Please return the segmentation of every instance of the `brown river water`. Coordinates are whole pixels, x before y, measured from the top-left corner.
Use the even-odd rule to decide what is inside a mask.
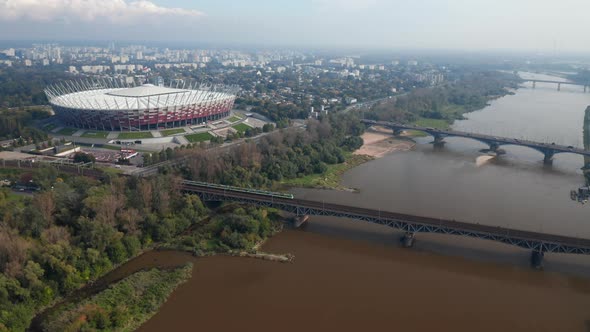
[[[269,240],[262,250],[273,253],[291,253],[295,255],[295,263],[287,264],[245,258],[225,257],[194,258],[190,254],[175,252],[150,252],[131,261],[108,276],[112,281],[144,268],[176,266],[189,261],[194,263],[193,278],[175,291],[165,305],[138,331],[377,331],[590,331],[590,256],[547,254],[543,272],[529,268],[530,251],[483,240],[418,233],[415,248],[405,249],[399,247],[400,232],[385,227],[335,218],[312,217],[302,230],[288,230]],[[581,156],[558,155],[553,166],[543,166],[539,152],[517,147],[506,147],[507,154],[497,158],[481,158],[482,144],[462,139],[449,139],[444,149],[434,149],[424,137],[413,151],[394,153],[351,170],[343,176],[343,185],[360,189],[359,193],[301,189],[293,190],[297,197],[380,209],[590,238],[590,207],[569,201],[569,191],[583,184]],[[559,93],[554,86],[539,84],[534,91],[529,85],[514,95],[498,99],[485,109],[468,115],[468,119],[454,124],[457,129],[539,140],[569,145],[581,145],[584,110],[590,103],[590,94],[584,94],[575,87],[564,86]]]
[[[529,269],[443,256],[418,250],[406,250],[393,245],[376,244],[301,231],[287,231],[270,240],[264,249],[273,252],[293,252],[297,258],[292,265],[252,259],[221,257],[196,259],[186,254],[171,252],[151,252],[130,265],[153,265],[180,264],[188,260],[195,262],[193,278],[178,289],[156,315],[138,330],[143,332],[172,331],[373,331],[381,330],[406,331],[587,331],[590,318],[590,281],[553,273],[541,273]]]

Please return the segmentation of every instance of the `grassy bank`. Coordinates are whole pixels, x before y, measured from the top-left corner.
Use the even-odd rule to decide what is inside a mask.
[[[347,171],[373,159],[372,157],[364,155],[355,155],[351,153],[347,153],[345,162],[340,164],[328,165],[327,171],[322,174],[312,174],[304,177],[286,180],[282,181],[281,184],[286,186],[295,187],[321,188],[328,189],[338,189],[343,190],[349,188],[343,187],[340,183],[340,177]]]
[[[46,320],[43,324],[44,330],[49,331],[134,331],[157,312],[159,308],[179,285],[187,281],[192,276],[192,263],[185,266],[171,271],[155,269],[135,273],[92,297],[82,301],[65,306]]]

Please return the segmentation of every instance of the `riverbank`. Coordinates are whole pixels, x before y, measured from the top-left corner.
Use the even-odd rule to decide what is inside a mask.
[[[281,186],[288,187],[297,187],[321,189],[330,189],[346,191],[355,191],[355,189],[346,187],[340,184],[340,178],[345,172],[369,161],[374,159],[374,157],[364,154],[348,153],[345,155],[346,161],[340,164],[328,165],[326,171],[321,174],[313,174],[298,178],[286,180],[281,182]]]
[[[407,134],[405,139],[396,138],[392,136],[391,130],[383,127],[372,127],[365,132],[361,137],[363,140],[363,145],[354,152],[346,154],[346,161],[340,164],[328,165],[327,171],[321,174],[314,174],[299,178],[291,179],[281,182],[281,186],[321,189],[329,189],[343,191],[356,192],[357,188],[349,188],[341,184],[341,176],[348,171],[372,160],[384,157],[387,154],[399,151],[409,151],[416,145],[410,138],[412,134]]]
[[[367,130],[361,137],[364,143],[360,148],[352,154],[361,156],[364,155],[369,156],[372,158],[380,158],[390,153],[400,151],[409,151],[415,146],[415,142],[408,139],[401,139],[393,137],[390,129],[382,127],[376,126]]]
[[[156,313],[162,304],[164,304],[174,290],[192,277],[193,265],[189,263],[182,267],[171,269],[154,269],[137,272],[114,284],[92,297],[65,305],[48,317],[41,328],[45,331],[70,331],[95,330],[134,331]]]

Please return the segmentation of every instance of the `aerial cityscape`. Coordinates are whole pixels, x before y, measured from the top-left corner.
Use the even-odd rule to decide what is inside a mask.
[[[393,0],[304,0],[300,2],[214,0],[56,0],[52,1],[0,0],[0,332],[7,331],[360,331],[590,331],[590,49],[585,40],[590,24],[585,16],[590,4],[579,0],[550,1],[426,0],[416,4]]]

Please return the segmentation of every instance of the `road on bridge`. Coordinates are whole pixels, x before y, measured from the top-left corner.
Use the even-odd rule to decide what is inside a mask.
[[[565,146],[552,143],[545,143],[527,140],[487,135],[483,134],[465,132],[453,130],[445,130],[428,127],[424,127],[408,124],[402,124],[390,122],[367,120],[360,120],[367,125],[375,125],[390,128],[394,131],[413,130],[424,132],[434,137],[436,142],[441,142],[446,137],[461,137],[468,138],[479,141],[490,146],[490,150],[497,150],[498,147],[504,145],[513,145],[529,147],[538,151],[545,155],[545,161],[550,161],[556,153],[570,153],[590,157],[590,151],[584,149],[571,146]]]

